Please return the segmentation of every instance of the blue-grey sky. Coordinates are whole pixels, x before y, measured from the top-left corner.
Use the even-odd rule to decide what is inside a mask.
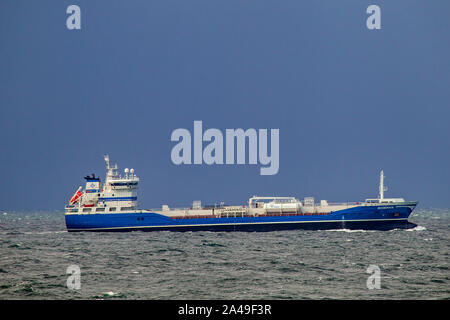
[[[331,201],[355,201],[378,196],[378,170],[384,169],[389,190],[385,195],[419,201],[422,207],[450,207],[450,15],[450,2],[446,0],[417,1],[409,0],[276,1],[256,0],[148,0],[108,1],[92,0],[48,1],[1,0],[0,9],[0,210],[62,209],[78,186],[84,184],[83,176],[93,172],[104,177],[103,153],[107,153],[121,168],[134,167],[141,180],[139,198],[144,209],[162,205],[187,206],[195,199],[206,204],[220,202],[242,204],[252,195],[292,195],[300,198],[310,196]],[[193,131],[193,120],[202,120],[204,128],[280,129],[280,169],[276,176],[260,176],[260,165],[174,165],[169,154],[175,143],[170,141],[171,132],[179,127]],[[66,9],[71,3],[81,7],[81,30],[68,30]],[[368,30],[366,9],[371,3],[381,7],[381,30]]]

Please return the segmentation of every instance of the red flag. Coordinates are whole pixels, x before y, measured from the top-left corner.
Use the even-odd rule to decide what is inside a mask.
[[[73,196],[71,198],[69,202],[71,206],[72,205],[80,200],[78,199],[81,198],[83,194],[81,190],[82,187],[80,186]]]

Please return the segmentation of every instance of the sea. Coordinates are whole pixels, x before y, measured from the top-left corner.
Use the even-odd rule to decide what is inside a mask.
[[[111,299],[130,300],[151,299],[226,300],[305,299],[440,299],[450,299],[449,251],[450,245],[450,209],[415,209],[409,220],[417,225],[414,229],[383,231],[349,230],[306,231],[302,230],[263,232],[176,232],[164,231],[148,232],[102,233],[88,232],[70,233],[66,231],[63,212],[0,212],[0,300],[27,299],[62,300]]]

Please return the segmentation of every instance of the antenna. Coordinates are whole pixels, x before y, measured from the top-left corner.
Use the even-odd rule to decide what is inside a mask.
[[[104,161],[105,159],[107,169],[110,169],[110,162],[109,155],[107,154],[104,155]]]

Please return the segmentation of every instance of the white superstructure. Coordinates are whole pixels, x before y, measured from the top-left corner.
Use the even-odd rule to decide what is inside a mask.
[[[137,197],[137,192],[139,179],[135,174],[133,169],[125,168],[123,176],[118,174],[118,168],[117,164],[111,166],[109,156],[105,154],[104,158],[106,165],[106,178],[102,187],[100,179],[93,174],[85,177],[86,181],[86,186],[83,193],[79,187],[80,195],[73,200],[66,208],[66,212],[102,213],[127,212],[137,210],[138,206]]]

